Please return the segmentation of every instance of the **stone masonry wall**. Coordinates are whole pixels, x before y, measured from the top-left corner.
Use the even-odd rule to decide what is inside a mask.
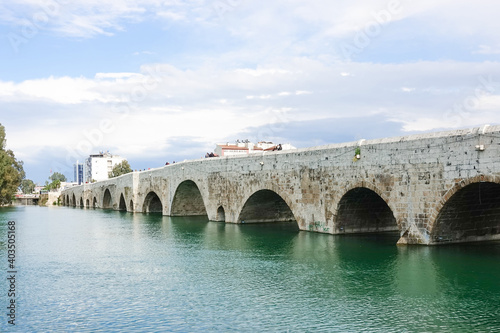
[[[450,198],[467,185],[480,182],[500,183],[500,126],[479,128],[330,145],[292,151],[267,152],[243,156],[212,158],[179,163],[148,171],[131,173],[111,180],[76,187],[63,192],[63,197],[70,197],[70,202],[64,201],[66,205],[72,205],[71,198],[74,193],[77,203],[82,197],[92,203],[96,198],[98,207],[102,207],[104,190],[109,189],[113,200],[112,207],[118,210],[120,195],[124,196],[128,211],[145,212],[144,201],[150,192],[156,193],[162,202],[164,215],[197,214],[194,207],[200,207],[200,196],[210,220],[217,220],[217,212],[220,207],[224,209],[226,223],[241,223],[241,218],[249,209],[248,202],[256,208],[259,203],[258,199],[267,197],[256,192],[265,190],[275,192],[289,208],[300,229],[333,234],[338,233],[398,229],[401,234],[400,244],[432,244],[440,241],[432,233],[443,229],[435,226],[440,218],[439,214]],[[362,223],[360,216],[368,216],[370,211],[381,227]],[[199,197],[182,190],[188,188],[195,192],[198,187]],[[360,160],[354,157],[357,146],[361,149]],[[487,228],[494,230],[494,222],[490,222]],[[279,205],[280,200],[276,200],[277,205],[270,205],[267,210]],[[184,202],[179,209],[180,195]],[[185,187],[188,183],[196,186]]]

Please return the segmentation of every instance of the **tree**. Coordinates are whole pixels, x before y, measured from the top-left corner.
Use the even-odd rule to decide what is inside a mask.
[[[58,172],[54,172],[49,178],[52,181],[60,180],[58,181],[62,182],[66,182],[67,180],[66,176]]]
[[[61,181],[58,179],[56,179],[49,184],[47,180],[44,189],[48,191],[55,190],[57,191],[60,187],[61,185]]]
[[[128,162],[128,161],[125,160],[120,163],[114,166],[111,172],[108,174],[109,178],[113,178],[116,177],[129,173],[133,171],[130,166]]]
[[[34,190],[36,185],[35,184],[32,180],[28,179],[23,179],[21,183],[21,189],[24,194],[29,194],[33,193]]]
[[[16,160],[15,156],[12,150],[6,150],[6,135],[4,126],[0,125],[0,205],[9,204],[12,200],[12,198],[21,184],[22,179],[24,179],[25,175],[23,168],[23,162]]]

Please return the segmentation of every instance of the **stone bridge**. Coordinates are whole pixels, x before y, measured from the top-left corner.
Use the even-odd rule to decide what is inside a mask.
[[[129,212],[158,213],[170,216],[186,216],[207,215],[209,220],[230,223],[257,223],[279,221],[295,221],[301,230],[333,234],[400,231],[399,244],[437,244],[461,242],[500,240],[500,126],[485,126],[480,128],[329,145],[299,150],[259,153],[243,156],[211,158],[183,162],[148,171],[130,173],[114,179],[79,186],[63,191],[62,202],[66,206],[120,210]]]

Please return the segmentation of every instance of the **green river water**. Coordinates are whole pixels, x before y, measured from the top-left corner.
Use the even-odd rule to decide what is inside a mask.
[[[5,332],[500,332],[500,242],[435,247],[397,246],[398,234],[336,236],[299,231],[294,224],[275,224],[239,225],[209,222],[204,218],[172,218],[154,214],[149,215],[62,207],[18,207],[0,209],[0,252],[2,283],[0,289],[2,312],[0,331]],[[15,221],[15,297],[7,296],[11,286],[7,248],[9,221]],[[9,324],[8,307],[13,298],[15,302],[15,326]]]

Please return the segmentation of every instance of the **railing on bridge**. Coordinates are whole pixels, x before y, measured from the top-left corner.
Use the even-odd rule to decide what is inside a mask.
[[[40,198],[40,194],[19,194],[15,196],[15,200],[13,202],[14,205],[38,205],[39,200]]]

